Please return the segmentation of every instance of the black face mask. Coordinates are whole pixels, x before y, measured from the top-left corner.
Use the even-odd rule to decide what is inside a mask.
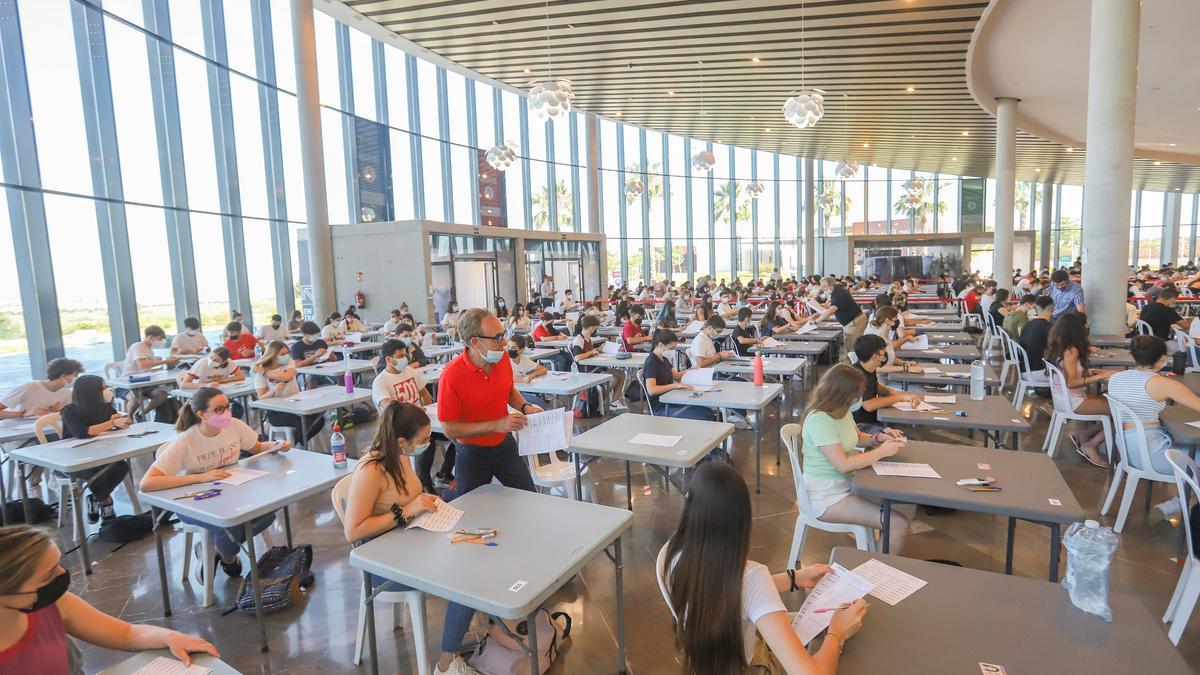
[[[507,352],[510,357],[514,360],[518,358],[519,354],[519,350],[515,349],[508,349]]]
[[[41,610],[52,605],[66,593],[70,584],[70,572],[65,570],[48,583],[36,590],[36,599],[31,606],[24,608],[19,608],[18,611],[28,614]]]

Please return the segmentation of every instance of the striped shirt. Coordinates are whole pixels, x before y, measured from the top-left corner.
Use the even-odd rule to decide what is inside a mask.
[[[1117,373],[1109,378],[1107,385],[1109,396],[1123,404],[1131,411],[1137,420],[1145,423],[1158,421],[1160,412],[1165,408],[1165,402],[1155,400],[1146,391],[1147,382],[1156,374],[1145,370],[1131,369]]]

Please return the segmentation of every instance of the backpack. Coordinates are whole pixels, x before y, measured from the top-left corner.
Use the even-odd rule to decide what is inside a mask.
[[[579,395],[576,401],[575,409],[582,411],[582,415],[587,418],[600,417],[604,415],[600,405],[600,397],[598,389],[594,387]]]
[[[312,545],[300,545],[295,547],[276,546],[265,552],[257,563],[263,613],[273,613],[291,606],[301,593],[315,584],[315,578],[310,571],[312,560]],[[248,572],[242,582],[234,608],[245,614],[253,615],[255,611],[251,572]]]
[[[152,533],[154,525],[153,517],[149,513],[134,515],[125,515],[104,519],[99,529],[99,538],[103,541],[111,543],[122,544],[141,539],[148,534]]]
[[[494,623],[469,660],[469,664],[483,675],[529,675],[529,656],[526,650],[527,621],[505,621]],[[570,635],[572,620],[566,612],[552,612],[540,607],[536,613],[539,672],[535,675],[540,675],[547,671]],[[559,624],[558,618],[564,619],[565,627]]]
[[[639,402],[644,400],[644,396],[642,387],[635,378],[630,378],[630,383],[626,386],[625,395],[625,399],[632,402]]]
[[[56,508],[47,505],[41,498],[31,497],[29,501],[33,524],[45,522],[55,518],[57,514]],[[26,523],[24,505],[20,499],[3,503],[6,522],[11,524]]]

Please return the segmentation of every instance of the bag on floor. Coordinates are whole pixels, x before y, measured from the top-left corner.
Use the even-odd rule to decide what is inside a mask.
[[[630,383],[626,386],[625,395],[625,400],[632,402],[639,402],[644,400],[643,389],[636,379],[631,378]]]
[[[32,524],[47,522],[57,517],[57,511],[54,507],[47,505],[41,498],[31,497],[29,501],[32,518]],[[4,511],[7,524],[25,523],[25,512],[23,503],[20,499],[4,503]]]
[[[275,546],[263,554],[258,561],[259,586],[263,613],[273,613],[289,607],[299,598],[301,593],[315,584],[315,578],[310,572],[312,561],[312,545],[300,545],[289,548],[285,546]],[[253,615],[255,611],[251,572],[248,572],[242,582],[235,608],[245,614]]]
[[[122,544],[141,539],[145,536],[152,533],[154,524],[153,517],[149,512],[136,515],[124,515],[103,519],[99,529],[99,538],[103,541],[111,543]]]
[[[469,660],[469,664],[483,675],[529,675],[529,655],[525,650],[527,643],[527,621],[504,621],[502,625],[494,623]],[[539,607],[535,616],[539,671],[536,675],[541,675],[547,671],[570,635],[572,620],[566,612],[551,612]]]
[[[604,416],[600,404],[600,397],[598,389],[594,387],[587,390],[585,394],[580,394],[576,400],[575,409],[580,411],[584,418],[591,418]]]

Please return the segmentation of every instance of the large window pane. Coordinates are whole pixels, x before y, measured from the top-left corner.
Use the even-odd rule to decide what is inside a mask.
[[[105,24],[113,101],[124,195],[127,200],[162,205],[162,197],[158,150],[149,77],[146,42],[144,34],[117,21],[106,18]]]
[[[319,101],[322,105],[330,106],[338,109],[342,108],[341,101],[338,69],[339,53],[337,49],[336,30],[336,23],[334,19],[319,11],[314,11],[314,29],[317,54]]]
[[[94,204],[91,200],[47,194],[44,198],[61,327],[66,355],[82,362],[87,370],[93,373],[101,373],[104,365],[114,360],[102,262]]]
[[[375,107],[376,95],[374,85],[374,76],[372,50],[373,40],[364,33],[358,30],[351,29],[349,32],[350,38],[351,69],[353,79],[354,111],[356,116],[373,120],[378,120]]]
[[[230,91],[232,100],[240,200],[240,213],[249,216],[266,218],[270,216],[267,203],[266,174],[258,89],[260,85],[249,79],[233,74],[230,78]]]
[[[350,211],[346,180],[346,157],[343,133],[343,114],[331,109],[322,109],[321,114],[327,194],[327,203],[330,222],[334,224],[359,221]]]
[[[269,323],[271,317],[277,310],[274,276],[273,254],[271,245],[269,221],[248,219],[242,221],[246,258],[249,262],[246,270],[251,303],[249,318],[256,327]]]
[[[250,2],[242,1],[227,1],[220,4],[224,9],[224,21],[228,66],[241,73],[253,76],[257,73]]]
[[[289,92],[294,92],[296,87],[294,63],[294,50],[292,37],[291,16],[292,18],[290,3],[284,2],[269,3],[269,9],[271,17],[272,35],[277,86]]]
[[[220,217],[206,214],[193,214],[191,219],[192,241],[195,262],[198,293],[201,312],[201,321],[207,336],[210,331],[222,329],[229,320],[230,302],[222,224]]]
[[[11,236],[7,236],[12,227],[7,201],[10,194],[17,196],[15,191],[0,188],[0,231],[6,234],[0,237],[0,391],[5,391],[30,378],[30,361],[17,275],[14,250]]]
[[[179,108],[189,206],[196,209],[211,211],[221,211],[217,190],[217,181],[208,83],[205,64],[198,58],[176,48],[175,53],[175,69],[178,86]]]
[[[128,237],[133,269],[139,326],[159,325],[170,334],[177,330],[176,314],[165,220],[165,213],[161,209],[137,206],[126,206]],[[197,274],[201,273],[198,265]]]

